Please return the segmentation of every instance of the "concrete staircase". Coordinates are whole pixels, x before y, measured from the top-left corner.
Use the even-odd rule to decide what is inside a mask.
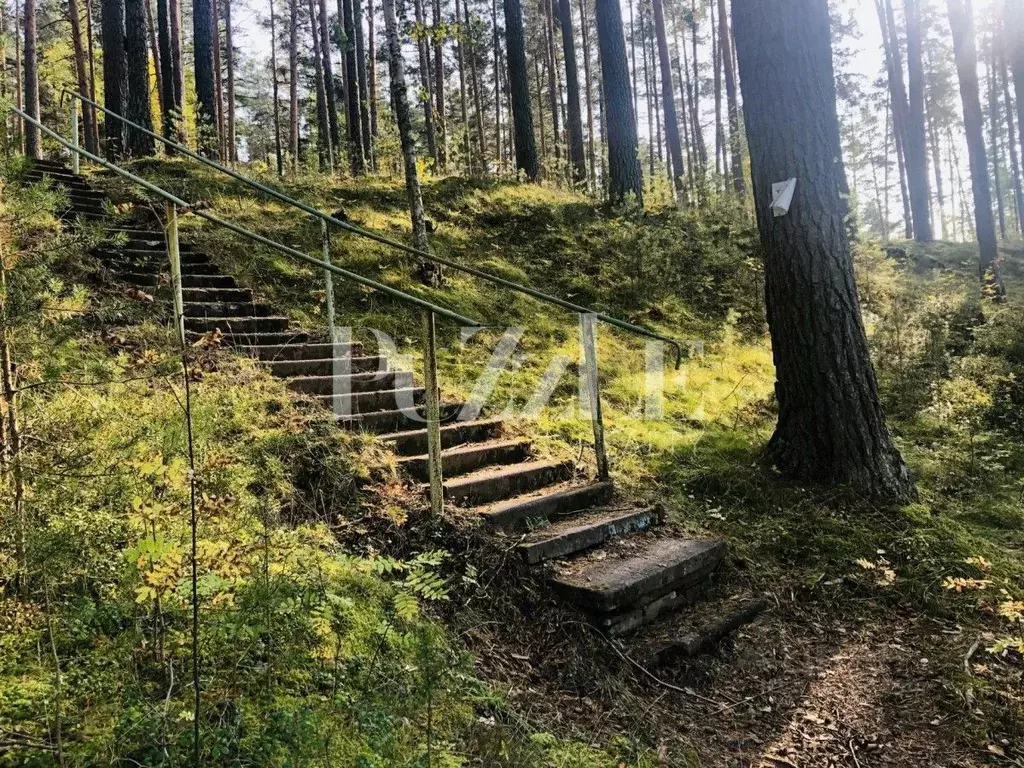
[[[588,615],[595,624],[613,635],[631,631],[665,612],[694,601],[724,558],[725,546],[719,541],[678,538],[658,530],[660,515],[655,509],[635,507],[616,497],[612,482],[590,482],[573,465],[540,458],[529,439],[514,436],[501,419],[460,420],[461,403],[446,403],[442,409],[442,459],[445,500],[451,509],[521,539],[516,548],[527,564],[548,568],[553,591]],[[334,408],[339,427],[373,433],[392,447],[410,480],[427,490],[427,433],[423,418],[423,389],[416,384],[412,371],[392,370],[388,358],[365,353],[361,344],[334,345],[321,335],[295,328],[290,320],[223,273],[209,256],[184,243],[181,249],[185,328],[192,339],[218,333],[221,343],[260,360],[293,391]],[[67,188],[71,205],[64,215],[70,222],[79,216],[106,223],[113,244],[99,248],[96,253],[117,279],[154,294],[169,285],[165,235],[158,229],[122,227],[108,220],[102,193],[58,163],[38,160],[24,179],[34,182],[48,179]]]

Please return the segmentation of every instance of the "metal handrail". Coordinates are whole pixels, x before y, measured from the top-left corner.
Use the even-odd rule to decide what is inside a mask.
[[[87,103],[131,127],[157,140],[179,152],[223,173],[286,204],[301,210],[341,229],[413,255],[423,260],[436,262],[441,264],[576,313],[591,315],[603,322],[634,334],[661,341],[673,347],[675,354],[675,368],[680,368],[683,354],[682,344],[676,340],[606,314],[565,300],[444,257],[429,253],[395,240],[386,237],[334,217],[237,172],[180,144],[138,124],[126,118],[73,90],[63,89],[66,93]]]
[[[215,216],[201,209],[196,209],[194,205],[116,165],[71,143],[17,107],[11,106],[10,110],[37,127],[64,147],[116,173],[166,201],[179,207],[183,212],[190,213],[259,243],[277,250],[305,263],[322,268],[332,273],[379,291],[399,300],[447,318],[463,326],[480,327],[484,324],[463,316],[450,310],[337,266],[332,263],[318,259]]]

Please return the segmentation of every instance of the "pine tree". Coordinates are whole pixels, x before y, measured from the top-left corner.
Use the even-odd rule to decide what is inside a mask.
[[[125,44],[125,11],[124,0],[102,0],[101,9],[101,28],[103,53],[104,107],[119,115],[126,115],[127,84],[127,62]],[[107,115],[104,121],[105,153],[108,159],[116,160],[121,157],[125,147],[125,128],[123,122]]]
[[[504,0],[509,83],[511,93],[516,165],[530,180],[538,180],[540,172],[533,123],[525,47],[525,34],[520,0]]]
[[[212,0],[193,0],[193,26],[194,72],[197,101],[196,114],[196,122],[200,151],[207,156],[215,156],[218,143],[216,124],[217,112],[214,63],[214,22]],[[104,0],[104,2],[115,2],[124,0]]]
[[[906,162],[915,241],[930,242],[933,238],[930,216],[930,195],[927,169],[925,127],[925,87],[922,48],[920,11],[917,0],[905,0],[909,89],[909,106],[906,139]]]
[[[586,182],[587,171],[583,132],[580,95],[573,26],[570,0],[558,0],[566,76],[567,100],[567,124],[569,140],[569,154],[573,182],[578,184]]]
[[[149,63],[147,47],[146,13],[144,0],[125,0],[125,44],[127,71],[126,118],[150,131],[153,127],[152,122],[149,86]],[[155,145],[152,137],[140,131],[129,128],[127,132],[127,153],[134,157],[149,156],[155,154]]]
[[[675,108],[675,101],[670,59],[668,49],[666,30],[662,0],[653,0],[653,11],[659,60],[662,78],[662,94],[665,118],[665,127],[672,167],[672,179],[677,193],[681,193],[684,187],[684,168],[680,135]]]
[[[800,0],[796,14],[791,0],[733,0],[733,21],[740,75],[758,222],[765,262],[765,291],[775,364],[779,419],[765,456],[785,475],[804,481],[847,485],[881,499],[904,500],[914,493],[908,471],[885,426],[855,286],[851,253],[844,223],[847,211],[844,184],[827,0]],[[767,206],[773,183],[796,176],[796,193],[789,213],[776,219]]]
[[[37,34],[36,0],[24,0],[24,110],[29,117],[39,122],[40,114],[39,80]],[[25,153],[30,158],[41,158],[42,154],[41,133],[38,127],[31,123],[26,123],[24,127]]]
[[[638,205],[643,206],[643,186],[638,151],[637,131],[630,84],[630,77],[623,33],[621,10],[618,0],[595,0],[598,40],[601,62],[604,103],[603,111],[607,126],[609,200],[614,204],[622,203],[630,193],[635,196]]]

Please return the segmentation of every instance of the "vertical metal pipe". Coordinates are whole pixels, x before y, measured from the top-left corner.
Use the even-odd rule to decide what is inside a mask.
[[[77,176],[80,172],[80,157],[78,152],[79,144],[79,114],[78,99],[73,96],[70,97],[71,119],[71,142],[73,146],[71,157],[72,172]]]
[[[330,270],[324,269],[326,301],[326,319],[329,338],[333,344],[335,338],[335,302],[334,297],[333,274]],[[325,220],[321,218],[322,253],[324,262],[331,263],[330,240],[328,225]]]
[[[171,277],[173,294],[175,325],[179,341],[184,349],[186,342],[184,324],[183,303],[177,206],[173,203],[166,203],[166,215],[165,234],[171,270]]]
[[[596,318],[594,314],[580,313],[581,339],[585,355],[586,383],[590,412],[594,434],[598,479],[603,481],[609,478],[609,469],[604,440],[604,429],[599,390],[596,333]]]
[[[431,512],[433,516],[440,516],[444,510],[440,423],[440,400],[437,380],[436,335],[435,315],[432,311],[426,310],[423,314],[424,360],[426,399],[426,423],[428,443],[428,467],[429,471]]]

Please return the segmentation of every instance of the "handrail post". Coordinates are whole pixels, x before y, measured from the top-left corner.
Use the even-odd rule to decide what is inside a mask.
[[[71,95],[70,100],[71,126],[71,142],[73,146],[71,153],[71,163],[73,175],[80,175],[80,156],[78,151],[79,145],[79,114],[78,99]]]
[[[426,400],[426,421],[428,452],[428,466],[430,485],[430,498],[431,514],[436,518],[441,516],[444,510],[440,423],[440,400],[437,379],[436,340],[436,328],[434,311],[426,310],[423,314],[424,357]]]
[[[580,313],[581,341],[584,348],[586,382],[590,413],[593,427],[598,480],[605,481],[609,478],[609,466],[605,448],[604,429],[599,390],[596,331],[596,316],[588,313]]]
[[[174,309],[175,326],[178,339],[184,349],[186,342],[184,323],[184,316],[178,221],[178,212],[176,203],[166,202],[166,215],[165,234],[170,262]]]
[[[333,280],[333,273],[325,268],[324,273],[326,300],[326,318],[329,338],[332,344],[335,340],[335,302]],[[325,263],[331,263],[330,240],[328,225],[325,219],[321,219],[322,256]]]

